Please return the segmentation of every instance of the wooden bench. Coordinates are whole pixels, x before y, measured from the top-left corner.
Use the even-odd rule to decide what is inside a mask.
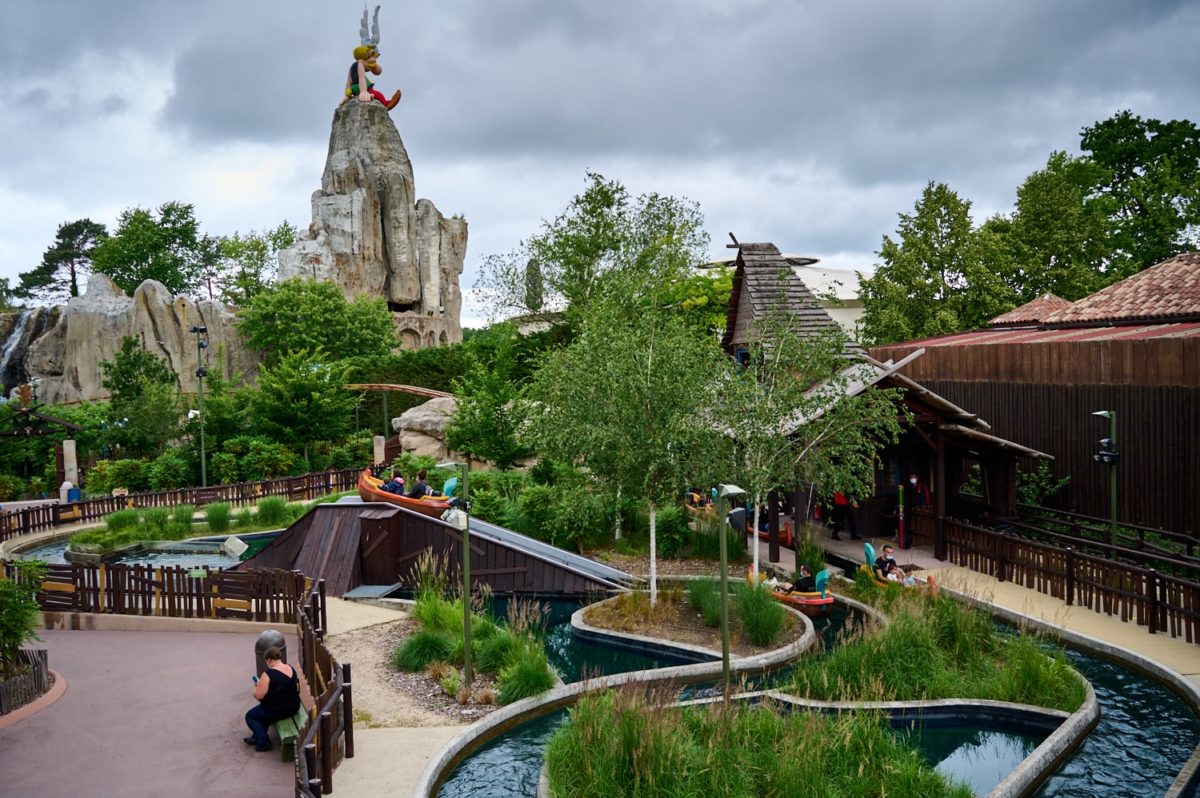
[[[301,706],[294,716],[277,721],[273,724],[279,737],[282,761],[287,762],[293,761],[295,751],[294,744],[301,730],[309,718],[307,711]]]

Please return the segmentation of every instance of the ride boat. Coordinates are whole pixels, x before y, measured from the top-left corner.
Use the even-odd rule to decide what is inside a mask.
[[[876,554],[874,547],[867,541],[864,545],[864,555],[866,562],[859,566],[859,570],[864,570],[870,574],[871,578],[876,585],[887,588],[895,588],[906,587],[915,588],[932,596],[937,596],[938,589],[935,577],[931,574],[920,579],[910,576],[906,576],[903,581],[881,580],[875,570]]]
[[[432,495],[416,498],[395,494],[382,490],[383,481],[373,475],[369,467],[361,473],[357,485],[358,494],[363,501],[372,502],[387,502],[438,519],[450,506],[450,497],[443,495]]]
[[[822,569],[814,578],[816,590],[811,592],[789,591],[776,590],[772,592],[773,599],[796,608],[809,617],[823,617],[829,615],[832,611],[834,603],[833,597],[826,592],[831,573],[826,569]]]

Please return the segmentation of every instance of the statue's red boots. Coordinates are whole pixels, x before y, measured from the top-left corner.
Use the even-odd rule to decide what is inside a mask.
[[[391,100],[385,103],[385,107],[390,111],[397,105],[401,98],[401,91],[397,90],[392,97]]]

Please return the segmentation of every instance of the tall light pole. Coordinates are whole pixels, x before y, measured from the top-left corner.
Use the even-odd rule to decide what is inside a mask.
[[[718,510],[719,516],[720,585],[720,597],[722,652],[723,695],[728,702],[730,684],[730,640],[728,610],[728,561],[726,525],[726,507],[732,497],[745,495],[746,491],[733,484],[722,484],[719,489],[719,498],[723,500]]]
[[[1117,414],[1115,410],[1093,411],[1092,415],[1108,418],[1110,426],[1109,437],[1100,439],[1100,451],[1093,456],[1093,460],[1110,465],[1110,514],[1109,545],[1113,543],[1116,535],[1117,525],[1117,474],[1116,467],[1119,460],[1119,452],[1117,448]]]
[[[472,680],[471,635],[470,542],[470,509],[468,488],[469,464],[456,461],[447,461],[437,464],[438,468],[462,470],[462,522],[460,527],[462,535],[462,589],[464,612],[464,684],[470,687]]]
[[[202,358],[203,350],[208,347],[207,332],[206,326],[192,325],[189,331],[197,336],[197,364],[196,375],[198,379],[199,414],[200,430],[200,455],[202,487],[207,487],[204,406],[204,379],[208,374]]]

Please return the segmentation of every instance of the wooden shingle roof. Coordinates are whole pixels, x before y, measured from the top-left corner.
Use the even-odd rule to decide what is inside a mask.
[[[797,333],[802,336],[826,334],[833,331],[841,332],[841,328],[823,308],[805,284],[793,271],[791,262],[772,243],[739,243],[722,345],[727,351],[732,347],[738,327],[739,308],[748,308],[751,316],[743,327],[748,328],[756,320],[764,318],[774,311],[782,309],[790,313],[798,322]],[[743,294],[749,300],[743,304]],[[855,345],[856,352],[862,350]]]

